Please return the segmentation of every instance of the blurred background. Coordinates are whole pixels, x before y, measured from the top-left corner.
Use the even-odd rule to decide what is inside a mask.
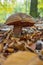
[[[4,23],[8,17],[12,14],[20,12],[25,13],[34,17],[35,18],[41,18],[39,17],[43,18],[43,0],[0,0],[0,23]]]

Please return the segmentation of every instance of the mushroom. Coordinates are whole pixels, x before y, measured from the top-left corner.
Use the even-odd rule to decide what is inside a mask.
[[[17,13],[12,15],[7,19],[5,24],[10,25],[14,25],[14,34],[17,35],[21,35],[21,33],[22,27],[26,27],[33,26],[35,23],[34,19],[30,16],[25,14],[26,13]]]

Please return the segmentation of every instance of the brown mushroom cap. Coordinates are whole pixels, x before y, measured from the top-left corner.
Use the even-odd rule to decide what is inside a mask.
[[[29,51],[25,52],[27,51],[23,52],[18,52],[13,54],[9,56],[3,64],[4,65],[43,65],[43,61],[39,59],[37,55]]]
[[[30,16],[25,14],[26,13],[17,13],[12,15],[7,19],[5,24],[9,25],[20,26],[33,26],[35,22],[34,21],[33,17]]]

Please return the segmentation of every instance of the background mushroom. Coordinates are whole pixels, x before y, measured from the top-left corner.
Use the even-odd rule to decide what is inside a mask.
[[[25,14],[26,13],[18,13],[16,14],[11,15],[8,19],[7,19],[5,24],[10,25],[14,25],[14,34],[18,36],[19,34],[20,36],[21,32],[22,27],[26,27],[33,26],[35,22],[34,21],[33,17],[30,16]]]

